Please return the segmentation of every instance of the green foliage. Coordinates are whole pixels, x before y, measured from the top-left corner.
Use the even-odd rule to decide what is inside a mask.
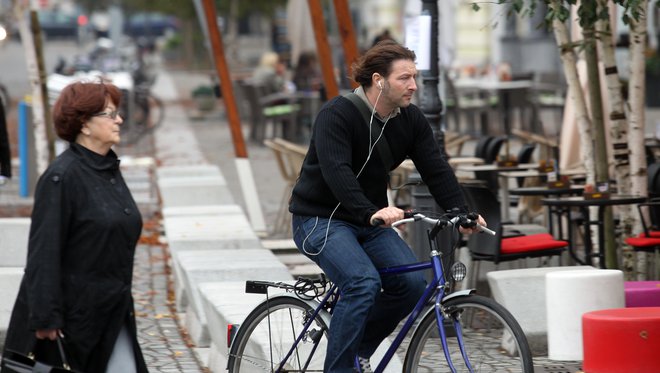
[[[658,50],[648,49],[645,54],[645,62],[647,76],[648,75],[660,76],[660,57],[657,51]]]
[[[180,33],[176,33],[170,36],[169,36],[165,43],[165,49],[171,50],[175,50],[182,46],[183,42],[182,37]]]
[[[241,0],[237,2],[237,8],[238,17],[243,17],[254,12],[272,16],[278,8],[286,7],[288,0],[248,0],[250,1]],[[222,15],[226,15],[230,13],[231,4],[233,0],[217,0],[215,1],[218,14]]]
[[[197,97],[214,96],[214,88],[208,85],[200,85],[195,88],[191,93],[192,97]]]

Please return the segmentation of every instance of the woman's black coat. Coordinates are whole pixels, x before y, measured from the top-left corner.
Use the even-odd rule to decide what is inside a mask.
[[[5,348],[26,353],[35,348],[35,329],[62,329],[68,357],[72,368],[91,373],[104,372],[121,327],[125,324],[132,337],[138,372],[148,372],[136,336],[136,327],[131,289],[134,253],[142,228],[141,216],[120,172],[116,154],[111,150],[107,156],[101,156],[73,142],[50,166],[37,182],[30,232],[27,265],[8,329]],[[44,355],[55,353],[47,347]],[[54,345],[40,342],[40,352],[44,345]]]

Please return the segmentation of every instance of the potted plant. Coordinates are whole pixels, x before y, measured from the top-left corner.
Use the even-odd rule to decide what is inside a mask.
[[[192,97],[200,111],[209,111],[214,109],[216,104],[217,99],[215,93],[214,88],[209,85],[201,85],[192,90]]]

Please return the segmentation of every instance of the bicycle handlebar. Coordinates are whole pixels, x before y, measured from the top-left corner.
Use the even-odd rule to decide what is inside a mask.
[[[469,224],[474,223],[479,229],[479,231],[495,236],[496,232],[476,222],[475,220],[468,218],[468,214],[463,214],[452,216],[454,217],[443,216],[439,218],[431,218],[424,215],[420,213],[414,213],[413,215],[397,221],[392,224],[392,227],[411,222],[422,221],[426,222],[433,225],[438,225],[445,227],[449,225],[453,226],[457,224]]]

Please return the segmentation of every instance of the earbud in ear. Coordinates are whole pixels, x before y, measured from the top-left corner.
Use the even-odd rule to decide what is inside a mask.
[[[381,82],[380,79],[377,83],[378,86],[380,90],[383,90],[383,87]]]

